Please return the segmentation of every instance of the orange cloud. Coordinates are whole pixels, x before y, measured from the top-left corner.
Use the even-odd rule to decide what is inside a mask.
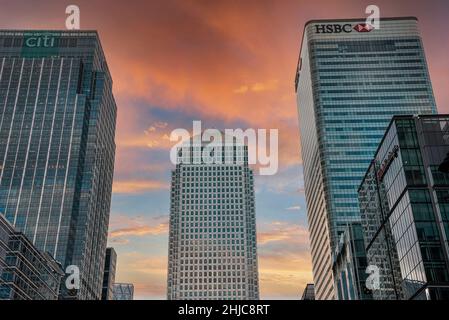
[[[283,252],[280,254],[259,254],[259,277],[262,299],[276,299],[288,297],[292,299],[299,299],[302,292],[306,284],[312,282],[311,259],[307,252],[290,253]]]
[[[236,89],[232,91],[235,93],[241,94],[249,91],[256,92],[260,92],[267,91],[276,90],[279,81],[277,80],[270,80],[272,81],[254,83],[253,85],[243,85]]]
[[[130,243],[130,240],[129,239],[121,238],[112,238],[114,239],[109,239],[109,241],[116,245],[126,245]]]
[[[267,299],[285,299],[286,297],[294,299],[299,299],[301,293],[306,284],[310,282],[312,278],[311,265],[311,258],[308,249],[309,242],[307,229],[303,226],[276,221],[271,223],[263,225],[264,231],[258,233],[259,273],[261,292],[262,298]]]
[[[271,227],[270,230],[262,232],[258,232],[258,236],[257,238],[258,244],[262,245],[270,242],[277,241],[286,241],[290,240],[295,241],[301,241],[308,244],[308,231],[305,227],[298,225],[290,224],[283,222],[275,222],[277,221],[271,223]]]
[[[148,215],[148,214],[131,217],[123,214],[112,213],[109,228],[109,230],[113,230],[109,234],[108,240],[113,244],[120,245],[125,245],[130,244],[130,237],[136,237],[164,235],[168,232],[168,215]]]
[[[117,146],[120,148],[151,148],[155,147],[162,148],[170,148],[173,143],[171,142],[169,138],[171,130],[170,131],[168,127],[169,123],[158,121],[148,125],[147,129],[143,130],[139,132],[135,132],[132,128],[127,128],[127,131],[122,131],[118,134],[117,139]]]
[[[137,252],[118,252],[118,263],[116,281],[129,282],[134,284],[135,290],[135,299],[165,299],[166,292],[167,262],[167,256],[145,254]]]
[[[240,94],[247,92],[249,89],[247,85],[242,85],[244,86],[241,86],[238,88],[232,91],[235,93]]]
[[[109,235],[110,238],[114,238],[126,236],[138,236],[153,235],[157,235],[164,234],[168,232],[168,224],[164,223],[163,223],[154,227],[148,226],[143,226],[126,228],[118,229],[111,231]]]
[[[169,189],[169,183],[161,181],[142,180],[128,180],[126,181],[114,181],[113,186],[113,193],[142,193],[155,190],[165,189]]]

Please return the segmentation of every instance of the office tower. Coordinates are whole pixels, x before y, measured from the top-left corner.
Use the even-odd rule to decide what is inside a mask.
[[[133,284],[127,283],[115,283],[113,287],[113,300],[133,300],[134,294],[134,288]]]
[[[169,300],[184,299],[206,300],[221,299],[233,299],[250,300],[259,299],[254,192],[253,172],[248,166],[248,148],[234,139],[230,142],[214,149],[216,159],[211,163],[205,163],[201,155],[205,150],[205,146],[194,142],[188,147],[179,148],[176,170],[172,171],[168,269],[167,294]]]
[[[57,300],[60,286],[64,273],[60,264],[55,261],[48,253],[39,251],[24,234],[17,231],[0,212],[0,300]]]
[[[314,284],[307,284],[303,292],[301,300],[315,300],[314,288]]]
[[[116,267],[117,257],[116,251],[112,248],[107,248],[106,251],[103,282],[102,296],[101,300],[113,300],[113,296],[114,292],[113,292],[115,280]]]
[[[374,29],[362,20],[316,20],[308,22],[305,27],[295,83],[299,116],[305,189],[305,195],[307,203],[314,281],[317,300],[335,298],[332,268],[332,255],[341,234],[348,223],[360,221],[357,190],[369,163],[392,116],[398,114],[417,114],[436,113],[436,108],[416,18],[386,18],[380,20],[380,29]]]
[[[116,107],[112,93],[112,82],[97,32],[93,31],[0,31],[0,210],[18,231],[22,231],[39,250],[50,253],[65,268],[72,265],[78,267],[80,272],[80,288],[69,292],[62,287],[61,297],[76,299],[100,299],[101,295],[114,162],[115,145],[114,141],[116,114]]]
[[[371,300],[372,296],[371,291],[366,287],[366,283],[368,275],[366,272],[368,266],[366,256],[362,225],[354,222],[348,224],[344,231],[341,235],[333,256],[333,274],[335,286],[336,300]]]
[[[432,300],[449,299],[449,256],[448,245],[449,223],[449,173],[440,171],[440,166],[449,151],[449,115],[424,115],[420,116],[394,116],[377,150],[359,189],[360,203],[368,263],[379,267],[380,285],[373,290],[374,299],[419,299]]]

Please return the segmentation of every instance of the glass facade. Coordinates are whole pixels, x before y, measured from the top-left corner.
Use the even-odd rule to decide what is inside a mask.
[[[366,250],[369,264],[377,265],[381,272],[381,287],[374,291],[375,299],[449,299],[449,262],[448,239],[449,217],[448,213],[449,193],[449,173],[440,172],[438,168],[449,151],[449,115],[427,116],[396,116],[391,123],[368,170],[359,190],[361,212],[365,233]]]
[[[332,255],[341,234],[348,223],[360,221],[357,189],[392,116],[403,114],[426,114],[437,113],[422,43],[415,18],[386,18],[380,20],[380,29],[374,29],[367,32],[360,32],[358,27],[365,25],[365,20],[314,20],[306,24],[303,37],[295,84],[297,94],[305,189],[307,205],[314,279],[317,299],[335,299],[334,283],[332,271]]]
[[[215,163],[204,163],[201,155],[205,147],[195,144],[187,149],[181,148],[178,155],[178,163],[172,174],[168,279],[168,299],[173,300],[181,299],[198,300],[259,300],[254,187],[253,174],[248,165],[248,153],[247,146],[236,144],[217,147],[217,156],[223,159],[222,164]]]
[[[113,287],[113,300],[133,300],[134,294],[134,286],[133,284],[125,283],[115,283]]]
[[[360,223],[349,223],[340,237],[340,240],[334,253],[333,272],[335,282],[336,300],[371,300],[372,296],[371,292],[366,286],[366,282],[368,275],[366,271],[368,265],[366,257],[363,230]]]
[[[303,292],[303,294],[301,300],[315,300],[314,288],[314,284],[307,284]]]
[[[80,289],[70,294],[70,298],[83,299],[100,299],[102,286],[114,162],[116,107],[112,93],[112,82],[97,33],[89,31],[0,31],[0,210],[13,225],[27,236],[38,249],[49,253],[65,267],[75,265],[79,268],[81,280]],[[63,290],[60,296],[69,298],[69,293]]]
[[[21,233],[16,231],[12,225],[11,225],[0,212],[0,300],[57,300],[61,281],[64,274],[60,264],[55,261],[48,253],[43,253],[36,249],[32,243]]]
[[[114,248],[107,248],[106,251],[103,282],[102,295],[102,300],[113,300],[113,289],[115,281],[116,266],[117,260],[117,255]]]

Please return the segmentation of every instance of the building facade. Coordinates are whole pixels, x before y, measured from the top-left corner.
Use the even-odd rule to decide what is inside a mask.
[[[116,106],[112,93],[112,81],[97,32],[93,31],[13,31],[0,31],[0,210],[18,231],[22,231],[39,250],[50,253],[65,268],[72,265],[78,267],[80,272],[80,288],[69,293],[63,290],[61,297],[80,299],[100,299],[101,296],[114,163]]]
[[[440,171],[439,166],[449,152],[449,115],[425,115],[421,116],[394,116],[380,144],[372,162],[359,189],[360,205],[368,260],[368,264],[376,266],[379,271],[379,285],[373,291],[374,299],[390,299],[445,300],[449,299],[449,253],[448,246],[449,224],[449,173]]]
[[[363,20],[316,20],[308,22],[305,27],[295,81],[299,118],[305,189],[307,204],[314,280],[317,299],[332,299],[336,297],[332,270],[333,252],[347,223],[360,221],[357,189],[392,116],[398,114],[418,114],[437,113],[425,57],[416,18],[385,18],[380,20],[380,29],[374,29]]]
[[[133,300],[134,296],[134,285],[129,283],[115,283],[113,287],[113,300]]]
[[[176,169],[172,172],[168,267],[167,294],[169,300],[186,299],[205,300],[226,299],[254,300],[259,299],[258,269],[257,254],[254,188],[253,174],[248,165],[248,151],[246,146],[235,142],[213,149],[214,159],[213,163],[204,163],[201,153],[206,150],[204,145],[194,143],[186,148],[179,148]]]
[[[303,292],[301,300],[315,300],[314,288],[314,284],[307,284]]]
[[[366,256],[363,231],[361,223],[354,222],[348,224],[345,230],[340,236],[340,240],[335,249],[333,257],[333,274],[335,286],[336,300],[372,300],[372,295],[371,290],[365,286],[368,275],[366,272],[368,266]]]
[[[102,295],[102,300],[113,300],[114,290],[115,276],[116,272],[117,256],[116,251],[112,248],[107,248],[106,251],[103,282]]]
[[[57,300],[62,279],[64,274],[61,265],[54,260],[48,253],[43,253],[38,250],[24,234],[17,232],[4,216],[0,212],[0,300]]]

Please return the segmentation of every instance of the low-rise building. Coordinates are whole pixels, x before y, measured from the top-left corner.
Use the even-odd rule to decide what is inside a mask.
[[[57,300],[62,278],[64,274],[60,264],[53,259],[51,255],[45,252],[40,252],[24,234],[17,232],[4,216],[0,212],[0,300]]]

